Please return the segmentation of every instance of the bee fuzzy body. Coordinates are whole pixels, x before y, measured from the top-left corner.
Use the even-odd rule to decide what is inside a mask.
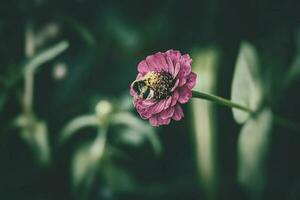
[[[137,80],[133,82],[133,90],[137,93],[140,98],[145,99],[152,99],[154,96],[154,91],[151,87],[150,88],[147,84],[145,80]]]
[[[174,84],[174,82],[171,75],[167,73],[149,72],[149,73],[145,75],[143,79],[139,80],[135,80],[132,85],[132,88],[141,99],[145,99],[149,100],[150,99],[154,99],[158,100],[167,98],[171,93],[171,90]]]

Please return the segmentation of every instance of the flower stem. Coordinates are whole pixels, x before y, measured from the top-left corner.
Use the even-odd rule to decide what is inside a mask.
[[[244,106],[230,101],[230,100],[214,95],[206,93],[196,91],[192,91],[192,95],[194,98],[198,98],[203,99],[214,102],[218,104],[224,105],[229,107],[234,108],[241,110],[242,110],[249,113],[253,113],[254,112],[250,109]]]
[[[218,104],[224,105],[229,107],[238,109],[252,114],[253,113],[255,112],[251,110],[251,109],[244,106],[230,101],[230,100],[214,95],[206,93],[196,91],[192,91],[192,97],[196,98],[203,99],[214,102]],[[277,115],[276,116],[275,114],[274,119],[276,123],[287,127],[296,132],[300,132],[300,129],[298,123],[294,122]]]

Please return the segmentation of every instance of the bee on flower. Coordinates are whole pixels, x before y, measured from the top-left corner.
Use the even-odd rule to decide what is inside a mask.
[[[151,125],[155,126],[166,125],[170,123],[172,119],[178,121],[182,119],[184,115],[181,105],[187,103],[192,96],[192,90],[196,83],[197,76],[191,69],[192,60],[188,54],[182,55],[179,51],[169,50],[163,53],[159,52],[153,55],[148,56],[138,64],[138,74],[136,78],[132,83],[130,87],[130,93],[133,98],[133,102],[136,109],[140,116],[144,119],[148,119]]]

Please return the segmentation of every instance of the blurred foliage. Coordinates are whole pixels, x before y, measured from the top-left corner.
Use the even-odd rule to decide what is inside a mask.
[[[299,155],[300,148],[298,126],[300,119],[299,110],[299,52],[300,2],[295,0],[279,1],[258,0],[250,1],[225,0],[153,1],[130,0],[126,1],[88,0],[63,1],[35,0],[0,1],[0,178],[0,199],[29,199],[33,200],[54,199],[206,199],[207,186],[199,172],[201,160],[215,160],[217,170],[212,170],[217,181],[214,187],[215,199],[299,199],[300,166]],[[130,82],[136,77],[136,64],[148,54],[173,48],[188,54],[212,47],[217,47],[219,54],[214,80],[214,92],[223,97],[231,97],[233,101],[249,106],[257,112],[252,116],[233,110],[234,117],[228,108],[218,107],[197,118],[192,128],[189,109],[185,108],[186,118],[182,121],[155,130],[134,111],[128,92]],[[195,150],[204,148],[208,143],[194,139],[193,130],[198,123],[202,125],[209,116],[213,126],[215,151],[210,159],[200,158]],[[207,75],[198,73],[199,81],[204,84],[208,82]],[[206,60],[197,63],[197,69],[206,64]],[[202,113],[201,107],[193,111]],[[202,150],[204,156],[208,152]]]
[[[199,179],[208,199],[214,199],[218,196],[216,192],[218,185],[218,178],[219,180],[218,171],[219,171],[217,153],[217,125],[215,104],[208,102],[196,99],[192,101],[191,110],[194,119],[192,120],[195,144],[195,155],[197,158],[197,166],[199,175]],[[201,78],[198,79],[194,90],[213,94],[216,93],[216,89],[219,63],[221,57],[219,48],[215,46],[210,46],[210,47],[194,49],[192,54],[193,62],[193,71],[198,74]]]
[[[261,75],[259,62],[257,53],[254,47],[250,43],[242,42],[237,60],[235,71],[233,77],[232,89],[231,94],[231,100],[252,110],[257,111],[263,100],[263,92]],[[249,113],[235,109],[233,109],[233,113],[235,120],[239,123],[244,123],[249,117]]]
[[[252,194],[254,198],[261,198],[260,196],[265,186],[266,178],[266,160],[269,149],[270,143],[272,125],[273,119],[272,113],[269,109],[265,109],[259,114],[255,118],[251,119],[245,124],[241,130],[238,143],[238,156],[239,162],[238,179]]]

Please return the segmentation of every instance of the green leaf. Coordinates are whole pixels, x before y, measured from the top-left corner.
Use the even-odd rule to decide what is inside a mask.
[[[289,71],[288,72],[286,79],[286,83],[285,83],[287,86],[290,85],[300,77],[300,56],[297,56],[293,62],[291,67]]]
[[[120,131],[120,133],[118,133],[118,137],[117,138],[120,142],[121,143],[129,144],[129,145],[138,147],[139,146],[144,143],[147,138],[146,138],[144,134],[141,134],[139,130],[126,127],[125,128],[123,127]]]
[[[268,154],[269,145],[270,139],[273,120],[273,115],[270,109],[264,109],[254,118],[250,118],[241,130],[238,142],[238,179],[241,184],[247,189],[254,194],[259,194],[263,190],[265,183],[265,170],[266,158]]]
[[[120,112],[112,116],[112,120],[111,123],[114,124],[121,124],[126,125],[135,131],[128,132],[124,134],[130,134],[133,134],[130,136],[132,140],[134,137],[134,141],[142,141],[140,137],[137,135],[137,131],[140,136],[147,138],[152,146],[155,153],[159,155],[161,153],[162,149],[160,142],[153,128],[148,124],[132,115],[131,113],[127,112]],[[127,135],[127,139],[130,137]]]
[[[289,70],[285,78],[285,82],[284,83],[286,87],[290,85],[295,81],[300,78],[300,29],[299,29],[296,34],[296,52],[295,57]]]
[[[63,41],[47,49],[42,51],[34,56],[25,64],[24,71],[26,73],[31,73],[35,72],[37,68],[48,61],[52,60],[54,58],[63,52],[68,48],[69,44],[67,41]]]
[[[286,77],[284,85],[285,84],[287,86],[291,85],[291,84],[299,78],[300,78],[300,52],[299,54],[294,60],[288,72]]]
[[[99,128],[97,138],[92,142],[85,145],[78,149],[73,158],[72,163],[72,182],[75,189],[78,189],[79,186],[84,186],[84,188],[89,188],[89,187],[92,183],[98,168],[99,164],[104,153],[106,141],[107,128]]]
[[[87,127],[97,127],[98,125],[98,121],[96,115],[92,114],[94,115],[86,115],[78,117],[77,117],[68,123],[63,129],[61,134],[60,141],[62,143],[64,142],[70,137],[77,131],[80,129]]]
[[[133,176],[130,175],[130,172],[116,165],[111,159],[107,159],[101,166],[101,175],[108,187],[110,189],[114,192],[119,193],[126,193],[131,192],[135,189],[137,185],[136,181]]]
[[[36,120],[33,118],[29,118],[23,115],[20,115],[16,120],[16,126],[20,127],[21,129],[21,136],[26,143],[28,144],[36,158],[39,163],[43,165],[48,165],[51,160],[51,152],[49,142],[48,134],[48,130],[47,126],[45,122]]]
[[[237,60],[237,61],[233,78],[231,98],[231,101],[242,105],[249,108],[254,111],[256,111],[260,105],[262,101],[263,97],[263,91],[260,74],[258,56],[256,51],[254,47],[250,44],[246,42],[242,42]],[[249,113],[233,108],[233,112],[234,118],[237,123],[243,123],[249,118]]]
[[[65,16],[65,19],[68,24],[80,35],[87,45],[88,45],[93,48],[94,47],[96,47],[97,43],[96,39],[93,35],[92,33],[86,26],[75,19],[68,16]]]

